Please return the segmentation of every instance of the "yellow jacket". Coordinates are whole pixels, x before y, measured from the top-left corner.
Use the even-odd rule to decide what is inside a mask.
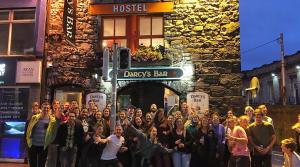
[[[45,138],[44,149],[46,149],[47,148],[49,144],[53,142],[56,136],[57,126],[58,128],[59,121],[56,120],[54,116],[50,115],[49,116],[49,124],[47,128]],[[32,131],[34,127],[39,120],[41,116],[41,114],[36,114],[38,115],[33,115],[28,125],[26,132],[26,141],[29,148],[32,146]]]

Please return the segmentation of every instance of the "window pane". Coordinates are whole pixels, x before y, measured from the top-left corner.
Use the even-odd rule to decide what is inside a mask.
[[[144,46],[149,47],[151,43],[151,40],[149,39],[139,39],[139,46]]]
[[[161,17],[153,17],[152,20],[152,35],[163,35],[163,18]]]
[[[115,19],[115,25],[116,23],[115,28],[115,36],[126,36],[126,19],[124,18],[117,18],[119,19]]]
[[[9,12],[7,11],[3,12],[2,10],[0,13],[0,20],[8,20],[9,18]]]
[[[125,39],[116,39],[115,41],[118,45],[120,47],[127,47],[127,40]]]
[[[107,47],[108,47],[112,48],[114,41],[115,40],[103,40],[102,43],[102,48]]]
[[[8,24],[0,24],[0,55],[7,55],[8,42],[9,26]]]
[[[13,24],[12,29],[11,49],[11,55],[22,55],[33,54],[34,42],[34,23],[29,23],[23,24],[19,23],[17,24]]]
[[[107,40],[103,40],[102,43],[102,48],[107,47],[112,48],[114,43],[117,43],[118,45],[118,47],[126,47],[127,45],[127,40],[125,39],[120,39],[112,40],[114,39],[109,39]]]
[[[103,19],[104,30],[103,31],[103,36],[114,36],[114,20],[112,19]]]
[[[31,11],[14,11],[14,14],[13,19],[16,20],[22,20],[35,19],[35,11],[33,10],[29,10]]]
[[[151,26],[151,21],[150,19],[152,18],[148,17],[140,17],[140,23],[139,21],[140,27],[140,35],[151,35],[151,28],[150,30]]]
[[[164,46],[164,39],[162,38],[153,38],[152,41],[152,45],[153,47],[160,46],[158,45]]]

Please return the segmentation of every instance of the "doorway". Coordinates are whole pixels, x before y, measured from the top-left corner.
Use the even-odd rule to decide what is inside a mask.
[[[77,101],[79,105],[80,109],[82,106],[82,88],[74,86],[66,86],[64,87],[59,87],[55,89],[54,90],[54,99],[58,100],[62,104],[64,104],[66,102]]]
[[[149,111],[151,104],[156,104],[158,108],[163,108],[168,111],[176,106],[178,106],[179,102],[179,93],[161,83],[153,82],[139,82],[135,83],[132,83],[121,89],[118,93],[118,101],[119,109],[125,108],[129,105],[133,105],[138,108],[141,108],[144,113]]]

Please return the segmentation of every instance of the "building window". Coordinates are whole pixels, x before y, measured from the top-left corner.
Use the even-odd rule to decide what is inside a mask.
[[[19,10],[0,10],[0,55],[5,55],[3,56],[12,55],[33,55],[34,41],[35,16],[35,10],[33,9],[25,9]]]
[[[159,16],[140,16],[139,19],[139,46],[145,46],[147,47],[152,46],[154,47],[159,45],[163,45],[164,38],[163,37],[163,17]]]
[[[105,47],[112,47],[114,43],[118,43],[118,46],[125,47],[127,46],[126,31],[126,18],[116,17],[112,17],[108,18],[103,18],[102,24],[103,22],[103,27],[102,46]]]

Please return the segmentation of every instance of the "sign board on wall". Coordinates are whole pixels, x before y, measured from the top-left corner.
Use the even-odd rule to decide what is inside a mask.
[[[41,61],[21,61],[17,62],[17,70],[16,79],[16,83],[40,83],[41,81]]]
[[[0,120],[5,121],[24,121],[27,119],[28,107],[29,92],[29,88],[9,88],[3,87],[5,88],[0,88]]]
[[[137,14],[137,13],[141,14],[152,13],[156,13],[171,12],[173,11],[174,3],[172,2],[154,2],[150,3],[131,3],[125,4],[127,3],[117,4],[94,4],[90,5],[89,12],[90,14],[95,15],[115,14]]]
[[[207,94],[203,92],[192,92],[187,94],[187,103],[191,110],[197,113],[202,114],[203,114],[206,109],[209,109],[209,98],[208,94]]]
[[[76,27],[76,16],[77,0],[65,0],[64,3],[63,23],[63,27],[64,33],[66,37],[66,39],[71,45],[75,45],[75,41]]]
[[[104,111],[103,110],[106,106],[106,94],[97,92],[98,93],[89,93],[86,97],[86,106],[88,106],[88,104],[89,100],[93,100],[97,106],[100,111]]]

